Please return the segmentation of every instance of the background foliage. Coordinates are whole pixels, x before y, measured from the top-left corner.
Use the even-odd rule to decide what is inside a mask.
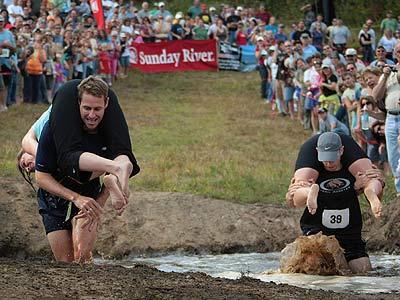
[[[336,16],[342,18],[346,24],[356,27],[361,27],[361,25],[365,20],[365,19],[370,17],[374,20],[380,22],[384,16],[386,11],[390,9],[392,10],[395,16],[400,15],[400,1],[386,0],[377,1],[373,0],[333,0],[336,11]],[[242,0],[216,1],[204,0],[203,2],[211,6],[219,7],[222,3],[234,5],[238,5],[250,7],[259,7],[260,4],[264,4],[270,12],[274,15],[281,18],[282,22],[287,23],[298,21],[302,16],[300,9],[305,3],[315,3],[311,0],[307,1],[301,0],[274,0],[258,1]],[[171,12],[185,11],[192,5],[193,1],[191,0],[171,0],[169,1],[164,1]]]

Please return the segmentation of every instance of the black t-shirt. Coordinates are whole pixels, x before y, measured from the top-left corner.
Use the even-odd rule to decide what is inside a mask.
[[[286,76],[285,77],[287,69],[284,64],[285,59],[288,57],[289,57],[286,53],[282,53],[282,52],[277,55],[276,62],[278,68],[277,72],[276,79],[281,80],[285,80]]]
[[[303,168],[311,168],[319,172],[325,171],[323,164],[319,161],[317,156],[318,154],[316,148],[318,139],[320,135],[315,135],[307,140],[301,147],[296,161],[295,170]],[[344,147],[344,152],[341,158],[341,162],[343,166],[343,168],[348,169],[351,165],[353,163],[359,159],[363,158],[367,158],[367,156],[363,150],[357,144],[351,136],[339,134],[341,140]]]
[[[367,158],[366,154],[350,136],[339,134],[344,148],[344,152],[341,158],[342,169],[338,171],[332,172],[325,169],[322,163],[318,161],[316,146],[320,135],[316,135],[308,139],[302,146],[299,152],[295,169],[307,168],[311,168],[319,172],[317,183],[320,189],[318,196],[318,208],[315,215],[310,215],[306,207],[300,222],[304,234],[311,230],[314,233],[321,231],[326,234],[334,234],[340,236],[353,235],[360,235],[361,232],[362,222],[358,199],[354,187],[355,178],[347,169],[356,161],[363,158]]]
[[[354,186],[355,179],[346,167],[334,172],[324,170],[320,172],[316,182],[319,186],[319,191],[317,200],[318,206],[316,213],[312,216],[306,207],[300,221],[301,228],[304,234],[315,233],[321,231],[327,235],[334,235],[340,237],[359,237],[361,234],[362,223],[361,212],[357,195]]]
[[[311,34],[309,30],[305,29],[301,31],[298,30],[294,32],[296,33],[293,34],[293,40],[295,41],[299,41],[301,36],[303,33],[307,33],[309,36],[310,38],[311,36]]]
[[[212,18],[211,20],[211,16],[207,13],[200,13],[199,16],[203,21],[206,24],[211,24]]]
[[[371,44],[365,45],[363,43],[361,38],[363,38],[364,42],[366,41],[370,41],[372,40],[372,36],[367,32],[367,33],[363,31],[362,31],[360,35],[360,39],[359,39],[361,47],[362,46],[369,46],[373,47],[372,46]]]
[[[173,24],[171,28],[171,32],[172,32],[177,35],[182,37],[183,39],[184,35],[184,30],[182,26],[178,23],[179,24]],[[176,37],[172,35],[173,40],[177,40],[179,38],[176,38]]]
[[[100,191],[100,183],[99,178],[94,179],[89,181],[92,172],[85,172],[78,170],[74,171],[79,174],[80,183],[76,178],[72,179],[71,177],[67,176],[60,172],[57,162],[57,152],[52,132],[48,122],[46,123],[42,131],[38,146],[36,161],[36,170],[42,172],[51,174],[54,178],[64,186],[82,195],[94,198],[96,198]],[[110,158],[109,150],[107,149],[104,136],[97,134],[93,134],[83,133],[83,150],[89,152],[90,152],[105,158]]]
[[[332,95],[337,94],[336,90],[332,90],[324,86],[322,86],[322,94],[327,97]],[[334,82],[336,82],[337,84],[338,80],[337,77],[333,74],[331,74],[330,77],[325,80],[322,81],[325,83],[330,84]]]

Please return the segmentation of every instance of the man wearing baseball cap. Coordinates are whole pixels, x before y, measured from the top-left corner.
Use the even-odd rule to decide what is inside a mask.
[[[173,19],[173,16],[169,11],[165,9],[165,3],[163,2],[159,2],[157,6],[158,6],[158,10],[157,13],[152,17],[156,19],[161,15],[162,16],[164,20],[168,17],[172,19]]]
[[[361,235],[362,227],[362,219],[360,207],[358,200],[358,194],[363,192],[370,203],[372,211],[376,218],[380,218],[382,207],[380,201],[384,185],[382,173],[378,169],[373,169],[372,164],[364,152],[350,136],[342,135],[332,132],[328,132],[313,136],[302,145],[296,163],[295,172],[286,197],[287,204],[291,207],[306,207],[300,221],[300,226],[304,235],[311,235],[320,232],[326,235],[333,235],[344,250],[344,254],[352,273],[363,273],[372,270],[370,261]]]

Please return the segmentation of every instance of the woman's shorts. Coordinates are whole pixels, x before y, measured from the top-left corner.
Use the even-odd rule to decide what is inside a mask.
[[[293,100],[293,99],[295,88],[290,86],[288,87],[285,86],[284,89],[284,100],[287,102]]]
[[[52,75],[45,75],[46,87],[47,90],[51,90],[53,89],[54,81],[54,76]]]
[[[121,67],[129,67],[130,61],[130,56],[122,56],[121,55],[120,60]]]

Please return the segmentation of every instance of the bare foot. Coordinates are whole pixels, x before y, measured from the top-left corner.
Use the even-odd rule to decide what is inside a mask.
[[[307,207],[310,213],[310,214],[314,215],[316,212],[318,207],[317,200],[318,195],[319,191],[319,187],[318,184],[314,184],[310,186],[310,191],[307,198]]]
[[[117,176],[119,184],[121,185],[122,191],[125,197],[129,198],[130,193],[129,186],[129,180],[133,167],[129,160],[128,164],[127,162],[117,161],[120,171],[113,175]]]
[[[127,201],[122,191],[117,178],[115,175],[110,174],[105,176],[104,177],[104,184],[109,191],[113,208],[116,210],[118,215],[121,215],[125,208],[127,204]]]
[[[382,205],[380,200],[374,191],[370,188],[366,188],[364,191],[364,193],[366,197],[370,204],[371,208],[372,211],[376,219],[381,217],[382,209]]]

